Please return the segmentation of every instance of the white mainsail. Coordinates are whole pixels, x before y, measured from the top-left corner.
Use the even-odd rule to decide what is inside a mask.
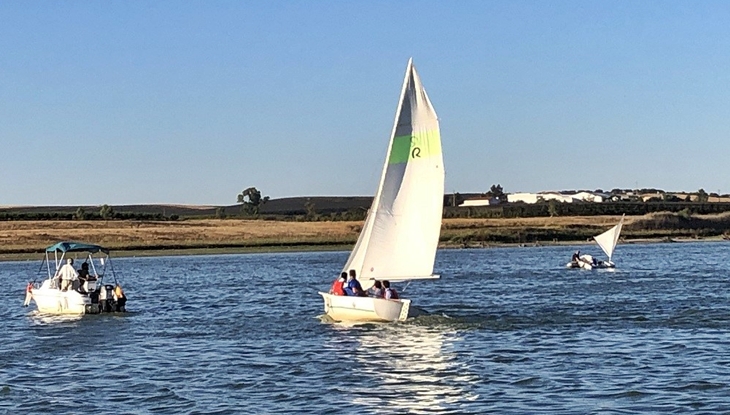
[[[609,262],[611,263],[612,255],[618,242],[624,219],[624,214],[619,223],[607,231],[601,234],[594,237],[594,238],[598,244],[606,254],[608,257]]]
[[[378,189],[357,242],[343,270],[356,270],[363,289],[368,289],[375,280],[399,281],[437,277],[432,275],[442,219],[445,176],[438,119],[414,66],[409,59],[384,167]]]

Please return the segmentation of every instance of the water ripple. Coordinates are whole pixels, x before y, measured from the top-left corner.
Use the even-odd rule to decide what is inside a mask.
[[[183,414],[366,413],[463,414],[497,413],[502,414],[551,413],[561,414],[714,413],[730,412],[730,299],[730,280],[721,261],[704,259],[729,258],[730,244],[620,245],[615,258],[621,267],[614,272],[587,272],[562,268],[572,249],[556,247],[439,251],[437,268],[443,280],[409,285],[404,293],[431,314],[398,324],[334,324],[322,318],[322,301],[315,291],[325,289],[347,258],[346,252],[117,259],[114,267],[123,270],[123,284],[130,297],[129,314],[77,318],[46,316],[22,306],[26,267],[37,268],[36,263],[18,262],[0,263],[0,283],[10,289],[0,293],[0,323],[4,335],[0,357],[0,413],[67,414],[87,412]]]

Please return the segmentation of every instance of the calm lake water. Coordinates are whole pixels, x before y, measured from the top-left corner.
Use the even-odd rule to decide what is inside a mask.
[[[40,262],[0,262],[0,365],[0,413],[29,414],[128,413],[132,414],[347,413],[436,413],[555,414],[730,413],[730,243],[619,245],[615,258],[620,268],[614,272],[564,269],[574,247],[509,248],[439,251],[436,267],[443,279],[413,283],[403,293],[433,314],[403,323],[348,326],[321,322],[322,302],[316,291],[326,290],[348,256],[346,252],[138,258],[120,258],[113,260],[129,298],[128,314],[88,316],[78,319],[46,317],[22,306],[26,280],[38,269]],[[580,250],[598,255],[598,247],[586,245]]]

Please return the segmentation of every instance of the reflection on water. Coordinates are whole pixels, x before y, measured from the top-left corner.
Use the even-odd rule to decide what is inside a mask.
[[[378,413],[406,412],[413,413],[425,413],[457,408],[461,402],[475,400],[479,396],[465,388],[469,383],[476,382],[478,377],[470,373],[465,363],[459,360],[452,345],[460,340],[458,333],[448,329],[443,331],[438,327],[432,327],[414,324],[389,324],[358,335],[360,345],[354,353],[355,357],[361,364],[362,373],[374,379],[374,383],[380,385],[373,390],[363,387],[355,388],[353,401]]]
[[[348,386],[349,392],[343,398],[374,413],[433,413],[457,408],[465,402],[476,400],[478,396],[469,385],[478,381],[478,376],[472,373],[464,362],[460,361],[453,345],[461,340],[457,331],[440,327],[430,327],[427,317],[404,324],[389,324],[383,323],[350,325],[339,323],[333,325],[333,330],[355,341],[346,355],[355,362],[354,368],[357,373],[357,381]],[[343,355],[342,336],[335,336],[324,344],[335,355]]]
[[[49,314],[41,313],[36,309],[29,313],[29,317],[33,324],[38,325],[46,325],[67,323],[71,323],[80,321],[84,316],[80,315],[53,315]]]

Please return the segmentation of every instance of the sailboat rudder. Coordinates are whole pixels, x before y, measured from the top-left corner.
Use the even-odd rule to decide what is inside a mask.
[[[410,304],[411,306],[411,300],[403,299],[399,301],[403,304],[402,305],[400,313],[398,320],[400,321],[404,321],[408,318],[409,314]]]

